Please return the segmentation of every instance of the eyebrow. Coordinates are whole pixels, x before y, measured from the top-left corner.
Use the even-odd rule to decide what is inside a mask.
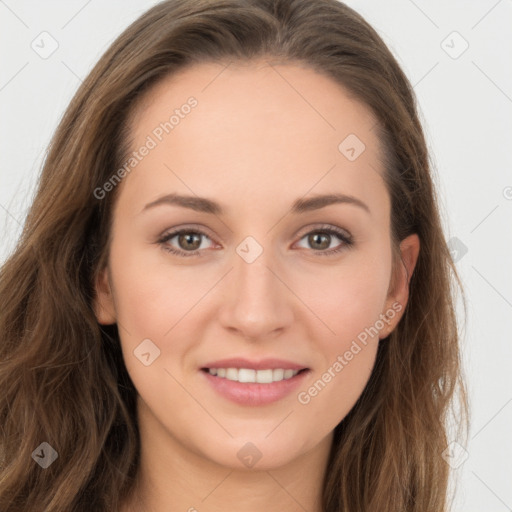
[[[225,212],[220,204],[210,199],[202,197],[176,194],[172,193],[163,196],[145,205],[141,213],[156,206],[165,205],[174,205],[200,212],[216,215],[221,215]],[[370,213],[370,209],[364,202],[357,198],[346,194],[327,194],[304,198],[299,198],[292,203],[291,213],[295,214],[299,214],[323,208],[330,205],[337,204],[347,204],[356,206]]]

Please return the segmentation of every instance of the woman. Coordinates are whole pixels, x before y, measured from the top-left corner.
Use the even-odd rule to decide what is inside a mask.
[[[51,142],[35,198],[18,245],[0,273],[1,437],[0,509],[5,511],[176,510],[447,511],[449,468],[442,455],[450,441],[446,419],[457,390],[464,422],[466,408],[451,280],[459,281],[442,232],[425,142],[410,84],[378,34],[355,11],[334,0],[222,0],[218,2],[176,0],[161,2],[133,23],[110,47],[76,93]]]

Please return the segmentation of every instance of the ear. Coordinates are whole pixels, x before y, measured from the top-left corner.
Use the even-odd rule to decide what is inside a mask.
[[[386,318],[384,328],[380,331],[379,338],[382,339],[388,336],[395,329],[404,313],[409,297],[409,286],[412,275],[416,265],[420,249],[420,241],[417,234],[412,234],[404,239],[400,244],[400,254],[398,259],[393,266],[393,274],[385,305],[385,310],[382,315]]]
[[[105,266],[103,270],[99,272],[95,284],[95,297],[93,303],[94,310],[98,323],[107,325],[116,323],[115,307],[113,298],[112,289],[110,282],[109,271],[108,266]]]

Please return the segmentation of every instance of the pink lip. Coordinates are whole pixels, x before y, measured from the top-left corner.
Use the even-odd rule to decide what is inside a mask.
[[[299,370],[307,368],[305,365],[296,364],[292,362],[284,360],[272,358],[260,360],[261,361],[253,361],[243,358],[229,358],[207,363],[201,368],[243,368],[259,370],[268,369],[278,369],[280,368],[285,369]]]
[[[308,369],[287,380],[283,380],[267,384],[257,383],[242,383],[211,375],[206,371],[200,371],[209,384],[222,396],[238,404],[242,405],[255,406],[268,404],[279,400],[285,397],[300,386],[306,375],[310,373]],[[246,368],[248,366],[239,366]]]

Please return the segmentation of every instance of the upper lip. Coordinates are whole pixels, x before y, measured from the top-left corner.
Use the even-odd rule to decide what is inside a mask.
[[[229,358],[220,360],[209,362],[202,366],[202,368],[242,368],[258,370],[269,369],[287,369],[296,370],[307,369],[306,366],[282,359],[270,358],[254,361],[243,358]]]

